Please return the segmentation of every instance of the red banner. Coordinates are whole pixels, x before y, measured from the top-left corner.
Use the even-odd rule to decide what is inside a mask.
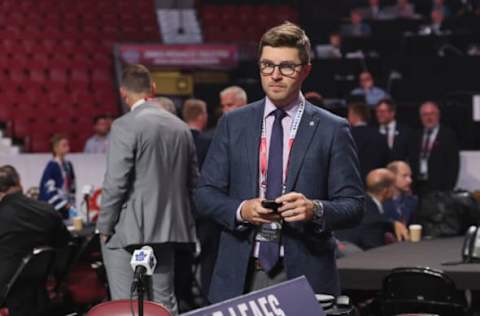
[[[124,62],[132,64],[137,63],[144,64],[145,66],[177,68],[231,68],[236,67],[238,60],[237,46],[233,45],[163,45],[153,44],[149,45],[135,44],[120,44],[118,48],[120,59]]]

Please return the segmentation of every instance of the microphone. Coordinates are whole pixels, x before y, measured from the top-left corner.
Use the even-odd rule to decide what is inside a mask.
[[[130,264],[134,272],[134,279],[132,285],[132,289],[136,288],[139,283],[140,285],[145,275],[151,276],[153,273],[157,263],[152,247],[148,246],[144,246],[140,249],[135,250],[133,254],[131,259]]]
[[[82,189],[83,199],[86,209],[86,223],[89,224],[90,224],[90,210],[89,199],[92,194],[93,194],[94,190],[94,186],[92,185],[84,185]]]
[[[94,190],[94,186],[92,185],[84,185],[82,189],[82,192],[84,199],[89,197],[93,194]]]

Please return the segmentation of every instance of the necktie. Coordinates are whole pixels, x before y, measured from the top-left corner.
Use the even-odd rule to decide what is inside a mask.
[[[423,158],[427,158],[429,155],[431,149],[430,146],[430,140],[432,132],[432,130],[431,129],[427,129],[424,134],[424,137],[422,146],[421,155]]]
[[[283,174],[283,132],[282,121],[286,114],[283,110],[278,109],[273,112],[275,118],[270,139],[267,174],[267,185],[265,195],[267,199],[274,199],[278,197],[282,194]],[[280,244],[278,238],[274,238],[273,240],[261,241],[259,251],[259,261],[264,271],[268,272],[272,270],[279,260],[280,248]]]

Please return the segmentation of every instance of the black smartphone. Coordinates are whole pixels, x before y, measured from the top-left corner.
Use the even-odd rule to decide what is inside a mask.
[[[262,207],[267,208],[265,209],[270,209],[275,213],[277,212],[279,207],[281,207],[282,204],[281,203],[277,203],[273,200],[262,200],[261,203]]]

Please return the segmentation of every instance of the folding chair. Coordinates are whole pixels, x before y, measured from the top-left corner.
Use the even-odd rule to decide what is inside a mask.
[[[45,296],[46,294],[46,282],[52,268],[55,256],[55,250],[50,247],[38,247],[33,250],[22,258],[17,269],[16,269],[14,273],[3,289],[1,289],[0,300],[0,306],[8,305],[9,296],[14,291],[21,291],[22,289],[16,287],[23,285],[31,289],[45,289]],[[39,310],[47,308],[45,306],[38,306]],[[31,304],[36,304],[30,301],[24,303]],[[49,300],[46,296],[45,299]]]
[[[399,268],[392,270],[390,274],[384,279],[382,291],[382,297],[380,300],[380,307],[383,315],[396,315],[404,313],[426,313],[442,315],[466,315],[466,301],[458,294],[455,286],[452,280],[441,271],[428,268],[418,267],[414,268]]]

